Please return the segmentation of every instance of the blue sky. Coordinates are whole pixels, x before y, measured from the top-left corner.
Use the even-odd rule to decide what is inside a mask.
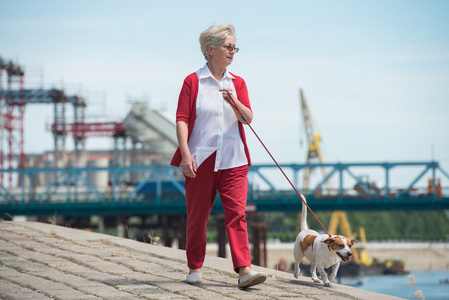
[[[299,141],[305,138],[299,107],[299,88],[303,89],[313,117],[323,136],[324,159],[329,162],[429,161],[433,156],[449,173],[449,33],[449,1],[229,1],[223,2],[185,1],[30,1],[0,1],[0,57],[24,65],[26,72],[25,87],[62,88],[74,94],[85,96],[89,102],[87,120],[120,120],[129,111],[131,99],[147,101],[152,108],[161,108],[174,118],[179,91],[184,77],[205,65],[198,42],[199,33],[212,24],[232,22],[238,31],[237,44],[240,50],[229,69],[246,80],[254,113],[253,127],[280,163],[305,163],[306,149]],[[53,138],[44,125],[52,121],[53,107],[29,104],[26,111],[25,136],[27,153],[53,149]],[[247,129],[253,163],[269,163],[270,158]],[[87,148],[111,147],[113,141],[98,139],[87,141]]]

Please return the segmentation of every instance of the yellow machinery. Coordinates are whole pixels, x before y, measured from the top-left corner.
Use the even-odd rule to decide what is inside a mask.
[[[300,89],[300,96],[302,112],[308,146],[307,159],[307,163],[317,162],[322,163],[324,162],[320,148],[321,136],[317,126],[314,126],[302,89]],[[345,211],[334,211],[332,214],[328,231],[332,235],[337,234],[337,228],[340,224],[342,235],[357,238],[352,232]],[[353,247],[354,263],[368,265],[371,263],[364,246],[366,242],[365,232],[363,228],[359,228],[358,232],[359,244],[357,248]],[[310,176],[312,171],[311,168],[307,168],[304,173],[302,189],[304,194],[308,194]],[[333,189],[331,180],[328,180],[325,185],[329,194],[335,193],[335,189]],[[297,232],[300,232],[300,225],[301,213],[299,213],[297,220]],[[323,177],[327,176],[328,172],[326,168],[322,168]]]

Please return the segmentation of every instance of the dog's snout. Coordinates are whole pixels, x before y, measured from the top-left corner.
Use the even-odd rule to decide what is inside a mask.
[[[348,253],[348,257],[352,256],[353,255],[352,251],[349,251]]]

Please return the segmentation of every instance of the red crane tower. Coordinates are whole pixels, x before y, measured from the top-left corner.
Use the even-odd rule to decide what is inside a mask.
[[[1,119],[0,126],[0,144],[0,168],[5,168],[5,156],[7,159],[9,169],[17,168],[23,168],[25,165],[24,142],[24,128],[23,124],[25,108],[25,102],[20,98],[15,102],[11,102],[9,98],[3,96],[2,75],[6,70],[7,92],[23,90],[24,78],[24,73],[21,67],[11,61],[7,63],[2,59],[0,57],[0,115]],[[7,133],[8,154],[5,153],[3,144],[4,140],[4,133],[5,129]],[[12,175],[9,175],[8,181],[10,186],[12,186]],[[3,184],[4,179],[2,174],[0,180],[0,184]]]

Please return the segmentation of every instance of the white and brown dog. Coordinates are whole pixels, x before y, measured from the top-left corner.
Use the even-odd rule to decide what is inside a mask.
[[[300,262],[304,256],[310,261],[311,265],[310,271],[314,282],[319,283],[320,281],[317,276],[316,269],[319,273],[325,286],[330,286],[330,281],[334,280],[337,274],[341,260],[348,262],[353,253],[352,254],[351,248],[357,241],[353,238],[336,235],[330,236],[326,234],[320,234],[314,230],[308,229],[307,222],[307,207],[303,202],[302,206],[301,225],[301,230],[296,239],[294,247],[294,257],[296,262],[295,266],[294,275],[296,279],[300,274]],[[332,267],[332,271],[329,277],[326,273],[325,268]]]

